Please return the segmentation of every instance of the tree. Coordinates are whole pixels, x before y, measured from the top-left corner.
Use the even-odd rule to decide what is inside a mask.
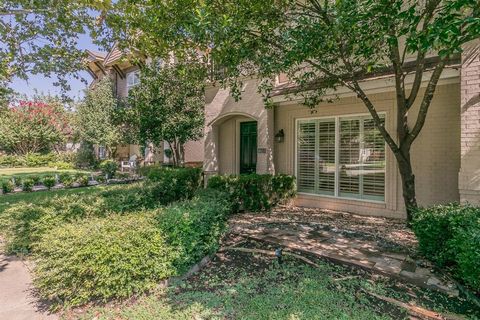
[[[77,108],[77,129],[79,133],[80,139],[91,145],[100,145],[106,148],[108,157],[114,157],[118,146],[123,142],[121,131],[118,124],[115,120],[118,109],[118,102],[114,95],[111,78],[105,77],[91,87],[87,90],[84,100],[80,102]]]
[[[6,110],[0,112],[0,148],[9,153],[24,155],[29,153],[46,152],[52,151],[59,144],[64,143],[71,132],[71,128],[68,115],[60,102],[52,100],[48,102],[36,101],[20,101],[18,105],[10,107]]]
[[[255,76],[264,80],[261,89],[268,105],[276,74],[287,73],[296,86],[291,95],[303,96],[306,106],[314,107],[324,100],[327,92],[344,86],[356,94],[371,115],[377,128],[396,158],[401,176],[404,201],[409,220],[417,205],[414,174],[411,162],[411,148],[424,126],[430,105],[442,72],[462,50],[462,45],[478,37],[480,33],[480,6],[478,0],[359,0],[324,1],[314,0],[250,0],[164,1],[149,5],[147,11],[143,6],[134,7],[129,0],[117,2],[117,8],[123,8],[112,15],[121,15],[123,19],[111,18],[110,24],[116,31],[122,26],[125,46],[138,48],[146,53],[195,47],[209,53],[210,60],[223,67],[225,77],[223,83],[230,85],[235,96],[240,96],[241,79],[247,76]],[[384,126],[374,103],[362,87],[361,80],[378,75],[393,74],[395,81],[397,123],[395,132],[389,132]],[[418,113],[411,107],[419,101]],[[424,91],[420,90],[424,80],[428,83]]]
[[[141,84],[129,92],[129,104],[135,111],[139,134],[139,139],[144,146],[151,142],[157,146],[166,141],[172,151],[172,157],[174,165],[182,165],[184,158],[184,145],[187,141],[196,140],[202,136],[204,125],[204,111],[205,101],[204,96],[205,76],[204,67],[194,62],[178,62],[174,64],[163,64],[155,62],[142,68],[140,79]]]
[[[57,84],[66,90],[70,88],[64,76],[73,74],[78,77],[77,71],[84,70],[83,61],[86,53],[77,46],[80,34],[90,33],[94,36],[102,32],[101,25],[102,20],[94,17],[94,13],[102,13],[110,7],[110,1],[90,0],[71,1],[67,0],[51,0],[47,1],[27,0],[1,0],[0,5],[0,100],[4,100],[12,92],[7,87],[14,77],[26,80],[32,74],[42,74],[49,77],[54,76],[58,79]]]

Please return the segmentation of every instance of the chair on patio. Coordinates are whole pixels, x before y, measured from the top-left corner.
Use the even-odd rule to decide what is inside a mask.
[[[136,169],[137,165],[137,158],[138,158],[136,154],[133,154],[129,159],[128,161],[121,161],[121,171],[124,172],[126,168],[129,171]]]

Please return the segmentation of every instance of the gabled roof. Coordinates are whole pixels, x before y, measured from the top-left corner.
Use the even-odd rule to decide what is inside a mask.
[[[91,62],[99,61],[103,62],[108,53],[104,52],[103,52],[91,50],[86,50],[86,51],[88,54],[88,60]]]

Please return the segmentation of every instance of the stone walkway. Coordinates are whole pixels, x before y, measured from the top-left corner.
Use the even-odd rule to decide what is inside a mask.
[[[241,236],[256,240],[265,241],[280,246],[314,255],[332,262],[361,268],[369,271],[405,281],[415,285],[440,291],[452,296],[458,296],[458,291],[454,284],[447,281],[436,275],[420,261],[412,260],[403,250],[390,250],[396,247],[377,239],[357,235],[349,231],[335,229],[325,225],[310,223],[284,223],[258,223],[249,225],[244,223],[231,224],[231,231]]]
[[[47,313],[44,307],[34,298],[32,294],[31,277],[28,269],[23,260],[19,258],[11,256],[5,256],[0,254],[0,319],[17,320],[53,320],[59,317]]]

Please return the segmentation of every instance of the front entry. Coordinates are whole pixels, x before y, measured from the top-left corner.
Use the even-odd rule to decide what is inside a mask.
[[[256,172],[257,155],[257,121],[252,121],[250,122],[241,122],[240,125],[240,174],[247,174]]]

